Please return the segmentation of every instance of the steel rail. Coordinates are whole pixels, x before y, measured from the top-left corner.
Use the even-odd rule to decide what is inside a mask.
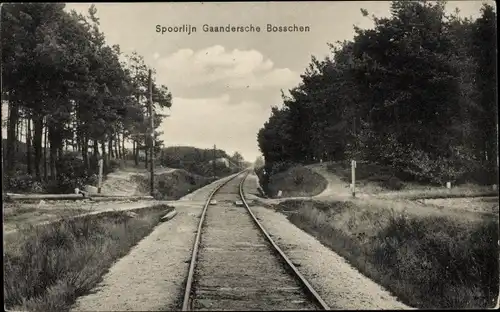
[[[274,248],[280,255],[283,260],[284,260],[294,273],[297,278],[321,307],[322,309],[327,310],[331,310],[326,303],[319,295],[295,266],[273,240],[265,229],[260,223],[255,216],[251,210],[245,198],[243,188],[244,183],[250,171],[247,171],[239,186],[239,191],[240,197],[244,205],[254,221],[261,231],[266,237],[270,243]]]
[[[208,207],[212,198],[215,194],[220,189],[229,182],[234,179],[238,176],[247,171],[247,168],[237,173],[232,177],[223,182],[216,186],[212,192],[209,195],[204,205],[201,215],[197,230],[196,236],[193,247],[192,255],[189,268],[185,289],[182,307],[182,311],[190,311],[189,307],[191,299],[191,292],[194,274],[194,272],[196,265],[197,257],[201,235],[202,228],[206,213]]]

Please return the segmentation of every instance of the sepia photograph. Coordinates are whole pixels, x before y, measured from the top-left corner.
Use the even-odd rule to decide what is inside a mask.
[[[486,309],[499,308],[500,277],[497,40],[496,1],[447,1],[403,1],[138,2],[0,3],[3,251],[4,310],[9,311],[220,311]]]

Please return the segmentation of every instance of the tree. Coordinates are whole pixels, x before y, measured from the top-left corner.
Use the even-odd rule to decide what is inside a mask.
[[[151,133],[147,119],[147,68],[141,56],[135,53],[130,64],[120,63],[121,50],[118,45],[110,46],[106,44],[104,35],[99,28],[99,19],[94,5],[90,6],[87,16],[64,10],[64,4],[21,3],[4,5],[2,9],[2,56],[4,81],[1,98],[9,104],[9,118],[5,160],[8,164],[8,176],[16,175],[15,170],[22,168],[20,159],[26,158],[28,173],[33,169],[37,180],[42,180],[40,164],[43,158],[44,169],[47,164],[45,157],[48,148],[50,176],[45,169],[45,175],[59,184],[67,178],[63,169],[68,168],[64,162],[71,161],[64,154],[64,149],[70,146],[81,155],[85,176],[97,171],[97,158],[105,158],[105,172],[112,158],[123,158],[125,139],[132,139],[136,147],[145,143],[145,133]],[[167,87],[153,83],[153,95],[155,119],[155,127],[160,127],[164,115],[159,111],[171,106],[171,95]],[[16,157],[16,148],[21,133],[22,129],[27,146],[25,157]],[[156,130],[155,138],[158,148],[162,143],[157,137],[161,134]],[[89,148],[93,151],[92,163],[89,157]],[[33,148],[35,157],[30,156]]]
[[[271,116],[257,135],[260,150],[265,158],[267,171],[272,173],[285,169],[291,162],[308,163],[324,160],[362,159],[392,166],[398,171],[416,179],[438,183],[467,180],[481,171],[482,167],[498,170],[496,144],[495,66],[496,36],[495,15],[493,8],[485,5],[480,18],[475,21],[455,15],[445,15],[445,2],[416,1],[412,2],[393,1],[391,5],[391,16],[387,18],[370,17],[374,23],[372,30],[355,27],[354,40],[329,44],[332,55],[321,61],[313,57],[298,86],[289,90],[290,96],[283,96],[282,108],[274,107]],[[361,15],[368,16],[368,12],[362,8]]]
[[[255,161],[254,163],[254,167],[256,168],[260,168],[260,167],[264,166],[264,158],[262,156],[258,156]]]
[[[243,167],[244,163],[244,159],[242,155],[238,152],[236,151],[231,157],[231,161],[235,164],[236,164],[239,169],[241,169]]]

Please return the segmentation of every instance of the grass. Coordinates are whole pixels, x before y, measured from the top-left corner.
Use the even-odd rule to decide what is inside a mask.
[[[393,198],[414,200],[419,199],[435,199],[454,198],[477,197],[498,197],[498,190],[494,190],[490,187],[474,185],[469,184],[450,188],[452,189],[443,188],[433,188],[429,187],[427,188],[411,186],[406,187],[406,189],[402,191],[385,194],[380,194],[383,196],[389,196]]]
[[[357,187],[362,191],[366,191],[369,193],[377,193],[391,191],[388,195],[399,198],[412,199],[427,199],[438,198],[461,197],[498,196],[498,190],[493,190],[491,186],[484,186],[468,183],[457,185],[453,185],[451,189],[444,188],[446,186],[432,185],[406,181],[401,177],[397,177],[401,175],[390,167],[372,163],[358,162],[355,173]],[[351,166],[349,162],[331,162],[324,165],[327,171],[339,177],[344,183],[351,183]]]
[[[345,258],[360,271],[392,292],[408,305],[418,308],[482,308],[495,306],[499,288],[498,249],[498,219],[494,217],[486,217],[475,219],[464,219],[459,216],[415,214],[370,206],[363,206],[351,201],[326,203],[314,201],[286,201],[277,206],[277,210],[286,210],[291,222],[313,235],[324,244]]]
[[[126,212],[110,212],[73,219],[65,219],[51,224],[24,229],[4,240],[4,300],[6,308],[13,310],[46,311],[69,311],[77,297],[87,294],[101,281],[102,277],[116,260],[126,255],[132,247],[153,230],[156,225],[160,222],[160,218],[172,208],[164,205],[134,210],[137,216],[133,218],[129,217]]]
[[[313,196],[322,192],[327,186],[327,181],[319,174],[303,166],[295,166],[290,169],[273,175],[270,178],[268,186],[268,194],[272,197],[276,196],[281,189],[283,197],[306,196]]]

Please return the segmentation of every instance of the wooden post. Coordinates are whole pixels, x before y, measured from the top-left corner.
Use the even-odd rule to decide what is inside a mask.
[[[103,167],[103,160],[102,158],[98,161],[99,167],[98,184],[98,192],[100,195],[101,191],[102,183]]]
[[[150,183],[151,181],[150,188],[151,196],[154,196],[154,165],[155,161],[154,148],[154,114],[152,96],[152,71],[153,70],[149,69],[149,107],[150,113],[149,115],[150,119],[151,133],[150,154]]]
[[[351,186],[352,190],[352,195],[354,199],[355,196],[355,175],[356,161],[354,160],[352,160],[351,164],[352,178],[352,182]]]

